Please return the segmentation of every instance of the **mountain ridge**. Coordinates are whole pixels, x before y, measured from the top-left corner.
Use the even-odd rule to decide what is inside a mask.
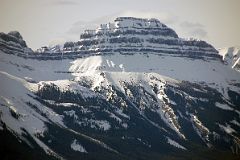
[[[156,54],[160,52],[169,54],[199,58],[207,58],[220,59],[220,57],[217,53],[217,50],[212,46],[204,41],[198,40],[186,40],[179,38],[175,31],[165,25],[156,19],[145,19],[130,17],[119,17],[115,19],[114,23],[102,24],[95,30],[85,30],[80,36],[80,40],[77,42],[66,43],[62,49],[59,45],[57,45],[51,48],[45,47],[40,48],[34,53],[30,51],[21,52],[21,56],[30,58],[43,57],[47,58],[48,56],[51,57],[57,56],[61,57],[72,58],[90,54],[110,54],[116,52],[124,53],[130,54],[138,52],[143,53],[154,53]],[[2,32],[2,36],[4,35]]]

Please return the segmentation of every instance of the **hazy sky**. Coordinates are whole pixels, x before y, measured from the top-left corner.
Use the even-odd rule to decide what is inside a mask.
[[[67,40],[78,40],[81,32],[85,29],[94,29],[99,23],[107,23],[114,20],[117,16],[130,16],[148,18],[158,18],[159,20],[175,30],[179,36],[184,38],[191,37],[202,39],[207,41],[212,44],[217,48],[229,46],[240,46],[240,0],[0,0],[0,32],[8,32],[12,30],[18,30],[27,42],[28,46],[35,49],[45,45],[57,43],[62,43]]]

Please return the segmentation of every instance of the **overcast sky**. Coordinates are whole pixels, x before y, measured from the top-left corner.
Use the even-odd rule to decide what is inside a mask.
[[[240,46],[240,0],[0,0],[0,32],[4,32],[6,33],[12,30],[19,30],[30,48],[36,49],[44,45],[59,43],[69,40],[78,40],[81,32],[85,29],[94,29],[98,24],[112,22],[117,16],[132,16],[142,18],[158,18],[159,20],[175,30],[180,37],[188,38],[191,37],[206,40],[217,48],[232,46]]]

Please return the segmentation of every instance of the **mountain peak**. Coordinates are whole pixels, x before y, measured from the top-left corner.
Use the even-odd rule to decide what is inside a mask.
[[[175,32],[175,31],[168,27],[157,19],[153,18],[148,19],[144,18],[126,17],[117,17],[113,22],[105,24],[101,24],[96,30],[84,30],[86,31],[82,34],[88,35],[87,38],[90,35],[92,35],[99,34],[97,35],[104,34],[119,32],[130,31],[132,35],[133,34],[141,32],[143,35],[153,34],[167,36],[171,37],[178,38],[178,36]]]
[[[12,36],[16,37],[15,38],[23,40],[23,38],[21,34],[17,31],[11,31],[7,34]]]
[[[199,58],[208,57],[212,57],[220,59],[220,55],[217,54],[217,50],[211,45],[204,41],[198,40],[188,40],[179,38],[177,34],[174,30],[162,23],[157,19],[151,18],[151,19],[128,17],[117,17],[112,23],[102,24],[95,30],[87,30],[82,34],[80,35],[80,39],[77,43],[76,50],[83,52],[87,52],[101,54],[105,54],[119,52],[124,54],[147,53],[152,53],[161,54],[163,53],[181,55]]]
[[[144,28],[142,27],[154,28],[158,28],[167,27],[167,26],[163,24],[157,19],[153,18],[147,19],[143,18],[127,17],[118,17],[113,21],[117,24],[122,26],[122,27],[126,26],[127,27],[137,27]]]
[[[0,40],[3,44],[3,42],[5,43],[9,43],[13,44],[14,43],[15,45],[19,45],[19,47],[27,47],[26,43],[23,39],[22,35],[17,31],[10,31],[10,32],[6,34],[7,33],[0,32]]]

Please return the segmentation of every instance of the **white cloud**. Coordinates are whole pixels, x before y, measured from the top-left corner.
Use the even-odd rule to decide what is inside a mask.
[[[179,26],[182,29],[180,30],[184,30],[184,31],[188,36],[197,38],[201,39],[202,38],[206,38],[207,36],[207,31],[205,29],[204,25],[203,25],[199,23],[195,23],[186,21],[184,21],[180,23]]]
[[[194,23],[186,21],[185,21],[180,24],[182,27],[189,28],[200,28],[204,27],[202,24],[198,23]]]
[[[60,45],[64,44],[66,41],[66,39],[64,38],[57,38],[50,40],[49,44],[50,48],[51,46]]]
[[[193,37],[197,37],[201,39],[202,38],[208,37],[207,36],[207,31],[206,31],[202,28],[195,28],[197,29],[193,29],[190,33]]]

